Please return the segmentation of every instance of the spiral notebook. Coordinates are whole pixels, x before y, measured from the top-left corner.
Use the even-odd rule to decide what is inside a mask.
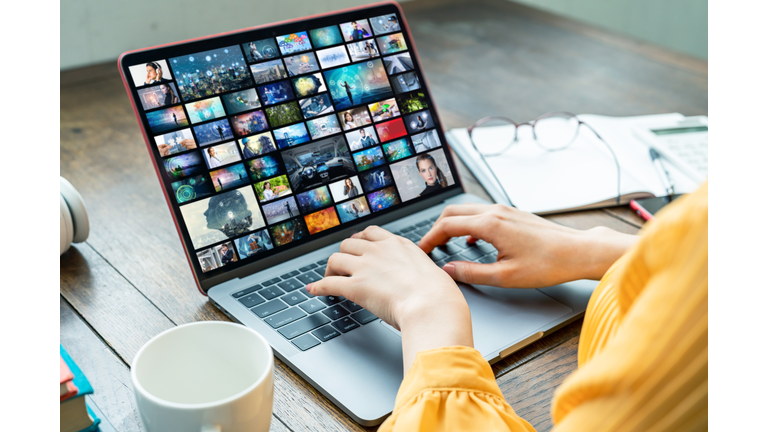
[[[547,152],[535,145],[530,127],[523,127],[518,130],[519,142],[502,155],[486,159],[501,184],[495,181],[472,144],[466,129],[453,129],[446,132],[448,143],[497,203],[510,204],[501,188],[506,192],[515,207],[534,213],[541,214],[605,207],[616,205],[617,185],[616,167],[610,152],[600,140],[586,128],[582,128],[573,144],[563,151]],[[612,148],[619,162],[621,173],[620,197],[619,206],[635,199],[666,195],[665,187],[649,156],[649,148],[633,134],[632,128],[638,124],[684,118],[680,113],[631,117],[613,117],[593,115],[578,115],[579,119],[592,126]],[[664,164],[674,183],[676,193],[691,193],[699,187],[698,183],[671,164]],[[511,125],[494,128],[492,134],[498,134],[499,140],[508,140],[515,129]]]

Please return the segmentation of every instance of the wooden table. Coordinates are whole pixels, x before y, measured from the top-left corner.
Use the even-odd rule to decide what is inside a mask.
[[[137,125],[114,63],[61,73],[61,172],[83,195],[90,213],[91,233],[87,242],[75,246],[61,258],[60,339],[96,389],[92,399],[119,431],[142,430],[132,393],[129,366],[139,347],[156,334],[177,325],[204,320],[229,320],[198,292]],[[707,63],[680,55],[502,0],[460,3],[419,0],[403,4],[445,129],[467,126],[482,116],[500,114],[524,121],[553,110],[621,116],[673,112],[689,115],[707,114]],[[508,403],[539,430],[551,429],[550,402],[556,387],[576,368],[578,342],[581,319],[492,366]],[[363,429],[278,360],[275,375],[274,431],[334,431]],[[627,207],[548,216],[551,221],[581,229],[602,225],[627,233],[636,233],[643,223]],[[459,171],[469,192],[488,197],[463,165]]]

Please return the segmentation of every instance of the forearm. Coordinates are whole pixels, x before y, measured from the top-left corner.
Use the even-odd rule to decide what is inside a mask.
[[[458,296],[452,295],[447,299],[427,301],[421,306],[414,304],[409,305],[409,309],[404,311],[398,322],[401,331],[404,373],[408,373],[418,352],[438,348],[452,346],[462,346],[473,347],[472,329],[469,308],[457,287]]]
[[[578,255],[583,259],[578,260],[583,269],[583,273],[580,278],[597,280],[601,279],[607,270],[638,241],[639,236],[620,233],[606,227],[601,226],[587,230],[582,232]]]

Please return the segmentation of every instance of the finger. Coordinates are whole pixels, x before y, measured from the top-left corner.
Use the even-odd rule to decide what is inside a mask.
[[[373,225],[371,225],[361,232],[357,233],[354,238],[361,239],[371,241],[382,241],[387,239],[393,236],[390,232],[380,227]]]
[[[343,253],[356,256],[361,256],[371,247],[371,242],[362,239],[354,238],[349,238],[341,242],[340,248],[340,252]]]
[[[471,284],[498,286],[502,286],[508,269],[506,263],[498,262],[490,264],[484,264],[462,261],[448,262],[442,269],[456,281]]]
[[[487,213],[483,215],[463,216],[453,216],[445,218],[436,222],[428,233],[426,233],[419,243],[419,247],[427,253],[431,252],[436,246],[443,245],[450,238],[468,235],[478,238],[487,239],[492,231],[496,228],[498,219]]]
[[[359,257],[343,253],[333,253],[329,259],[326,266],[325,276],[345,276],[353,274],[359,265]]]
[[[476,215],[488,211],[491,205],[487,204],[454,204],[446,207],[441,214],[440,218],[452,216],[463,216]]]
[[[352,279],[344,276],[328,276],[318,281],[307,285],[306,290],[311,294],[317,296],[326,296],[331,295],[348,297],[348,295],[352,285]]]

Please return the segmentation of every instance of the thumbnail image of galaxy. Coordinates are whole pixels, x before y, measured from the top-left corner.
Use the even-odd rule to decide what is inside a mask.
[[[385,164],[385,159],[380,147],[378,147],[368,149],[354,154],[354,159],[358,169],[360,172]]]
[[[308,213],[333,204],[329,190],[325,185],[321,187],[296,195],[299,207],[303,213]]]
[[[271,226],[269,230],[277,247],[283,246],[294,241],[300,240],[308,235],[305,224],[301,218],[297,218],[277,225]]]
[[[317,49],[342,43],[343,39],[337,26],[330,26],[312,30],[309,31],[309,35],[316,50]]]
[[[368,110],[364,106],[354,108],[338,113],[339,118],[345,130],[350,130],[359,127],[369,125],[372,123]]]
[[[338,110],[364,103],[370,103],[392,97],[393,93],[380,58],[370,61],[323,72],[325,79],[328,84],[334,104]]]
[[[277,37],[276,40],[279,48],[283,55],[286,55],[311,50],[312,48],[309,38],[306,32],[299,32]]]
[[[426,194],[438,191],[455,183],[453,175],[450,170],[443,150],[436,150],[411,159],[399,162],[390,166],[398,190],[403,201],[407,201]]]
[[[176,200],[179,204],[208,196],[214,194],[214,189],[210,177],[206,174],[191,177],[178,181],[174,182],[171,184]]]
[[[272,128],[276,128],[303,120],[303,117],[301,111],[297,102],[292,102],[281,105],[269,107],[265,109],[269,123]]]
[[[397,102],[401,110],[404,114],[408,114],[425,109],[429,108],[426,95],[422,92],[414,92],[408,94],[400,95],[396,97]]]
[[[397,94],[420,89],[421,87],[418,77],[415,72],[408,72],[396,76],[390,77],[390,81],[393,88]]]
[[[368,194],[367,198],[374,213],[391,207],[400,204],[401,202],[400,198],[397,193],[394,186],[391,186],[384,189]]]
[[[361,19],[363,20],[358,20],[347,23],[340,24],[341,30],[344,38],[348,41],[355,41],[364,39],[372,36],[370,25],[366,19]]]
[[[259,100],[255,89],[249,89],[232,93],[221,96],[223,102],[227,112],[230,115],[239,113],[253,109],[260,108],[261,104]]]
[[[294,56],[286,57],[284,60],[289,76],[301,75],[319,70],[318,62],[315,56],[312,52],[300,54]]]
[[[165,60],[157,60],[128,67],[133,80],[134,86],[138,88],[147,85],[153,85],[171,81],[171,73]]]
[[[394,98],[391,98],[386,100],[378,102],[368,105],[368,107],[374,122],[379,122],[388,119],[400,116],[400,111]]]
[[[272,241],[266,229],[239,238],[234,241],[240,258],[243,259],[274,248]]]
[[[196,125],[193,129],[198,142],[201,146],[205,146],[209,145],[234,138],[229,122],[225,119],[197,126]]]
[[[397,118],[383,123],[376,124],[376,129],[377,133],[382,141],[388,141],[407,135],[406,129],[401,118]]]
[[[367,41],[363,41],[351,43],[347,45],[348,50],[351,58],[353,62],[374,58],[380,56],[379,51],[375,43],[371,40]]]
[[[328,208],[305,216],[304,217],[310,235],[313,235],[317,233],[334,227],[340,225],[340,222],[335,210],[332,206]]]
[[[365,197],[360,197],[338,205],[336,207],[341,223],[346,223],[351,221],[371,214],[371,212]]]
[[[376,41],[383,55],[389,54],[393,54],[398,52],[407,50],[407,47],[403,33],[398,33],[385,36],[377,37]]]
[[[260,132],[268,128],[268,124],[264,112],[260,110],[232,117],[232,123],[234,127],[236,136],[242,137]]]
[[[279,82],[270,84],[258,88],[259,94],[261,98],[266,106],[272,105],[294,99],[295,97],[288,81]]]
[[[169,82],[170,83],[163,83],[159,85],[145,88],[138,89],[139,98],[144,110],[148,110],[161,107],[174,105],[180,102],[176,88],[174,84]]]
[[[154,137],[157,147],[161,157],[164,157],[196,148],[197,144],[195,142],[191,130],[187,128],[177,131],[168,133]]]
[[[402,72],[410,71],[414,70],[414,63],[411,57],[409,52],[392,55],[383,58],[383,60],[387,73],[391,75]]]
[[[337,120],[335,115],[330,115],[324,117],[306,121],[307,127],[313,139],[317,139],[341,132],[341,128]]]
[[[335,136],[295,148],[288,149],[281,153],[291,184],[295,193],[300,193],[321,185],[329,183],[338,179],[357,174],[343,136]]]
[[[388,162],[394,162],[407,157],[414,155],[415,153],[413,149],[409,143],[407,138],[402,138],[395,141],[383,144],[382,147]]]
[[[417,153],[419,153],[439,147],[441,145],[439,137],[434,129],[411,137],[414,147]]]
[[[180,106],[149,112],[146,115],[148,123],[153,134],[157,134],[181,127],[188,126],[189,123],[182,107]]]
[[[320,73],[316,73],[311,75],[295,78],[291,80],[297,96],[301,98],[312,96],[327,90],[326,86]]]
[[[262,84],[281,79],[287,78],[288,76],[284,67],[282,60],[278,59],[262,63],[251,65],[250,68],[256,84]]]
[[[246,164],[251,179],[255,182],[268,178],[276,176],[283,172],[281,160],[279,154],[272,155],[268,155],[260,158],[247,161]]]
[[[239,47],[236,45],[169,59],[182,99],[188,101],[226,92],[242,89],[253,85],[253,81],[246,68],[246,62]]]
[[[215,97],[186,104],[186,108],[192,124],[200,123],[222,117],[226,116],[226,113],[219,97]]]
[[[317,56],[323,69],[325,69],[336,66],[350,63],[350,61],[347,52],[343,45],[335,47],[317,51]]]
[[[310,141],[310,137],[308,131],[303,123],[288,126],[274,131],[275,137],[279,148],[283,149],[305,143]]]
[[[170,179],[175,180],[185,177],[205,173],[206,169],[205,165],[199,152],[195,150],[194,152],[183,154],[168,158],[163,161],[167,174]]]
[[[203,149],[202,152],[207,165],[211,169],[230,164],[241,160],[240,154],[234,141],[227,143],[221,144]]]
[[[308,119],[321,115],[333,112],[333,107],[329,96],[326,92],[325,94],[310,97],[299,101],[299,103],[303,116]]]
[[[283,175],[278,177],[273,178],[254,184],[254,189],[260,202],[266,202],[289,195],[292,193],[287,177]]]
[[[249,177],[243,164],[238,164],[210,172],[211,181],[217,193],[249,184]]]
[[[368,126],[351,132],[347,132],[345,135],[351,151],[356,151],[364,148],[371,147],[379,143],[379,141],[373,126]]]
[[[271,135],[269,132],[265,132],[265,133],[244,138],[238,140],[244,159],[248,159],[275,151],[277,148]]]
[[[271,59],[279,56],[279,51],[275,40],[270,38],[271,39],[266,39],[242,44],[243,51],[246,53],[246,58],[248,63]]]
[[[247,186],[212,196],[180,207],[183,219],[192,241],[195,250],[224,240],[238,237],[265,226],[253,190]]]
[[[389,169],[385,166],[370,170],[360,175],[362,186],[366,193],[387,186],[392,185],[393,179]]]
[[[434,122],[431,115],[429,111],[425,111],[412,114],[405,117],[405,123],[408,129],[410,134],[418,133],[423,131],[434,127]]]
[[[377,35],[379,35],[396,31],[400,31],[401,29],[399,22],[395,14],[386,15],[370,18],[370,22],[373,32]]]
[[[293,197],[289,197],[262,206],[268,225],[272,225],[285,220],[296,217],[300,215],[297,205]]]

